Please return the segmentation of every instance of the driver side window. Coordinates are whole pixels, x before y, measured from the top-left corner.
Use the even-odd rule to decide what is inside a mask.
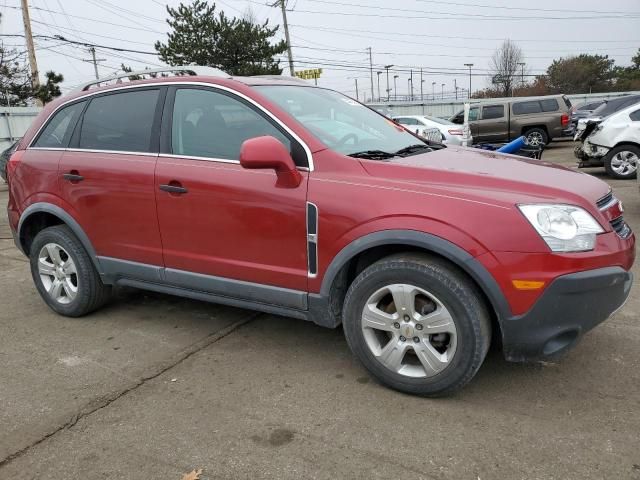
[[[79,102],[61,109],[51,118],[32,146],[39,148],[65,148],[68,144],[70,138],[78,118],[84,106],[85,102]]]
[[[274,137],[284,144],[287,149],[291,152],[291,140],[274,125],[251,107],[231,96],[211,90],[186,88],[176,90],[172,121],[171,145],[173,154],[216,159],[239,160],[241,146],[244,141],[255,137],[268,135]]]

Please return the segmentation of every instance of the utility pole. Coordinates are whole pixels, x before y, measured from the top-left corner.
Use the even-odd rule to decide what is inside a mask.
[[[432,97],[435,102],[435,87],[436,83],[434,80],[432,83]]]
[[[382,101],[381,100],[380,85],[380,75],[382,74],[381,70],[376,72],[377,76],[377,82],[378,98],[378,102]]]
[[[287,19],[286,12],[286,0],[280,0],[270,6],[280,5],[282,13],[286,44],[287,44],[288,56],[290,75],[293,77],[295,73],[294,70],[293,58],[290,38]]]
[[[444,89],[445,83],[443,83],[441,84],[442,90],[441,89],[442,99],[444,99]]]
[[[390,100],[390,96],[389,77],[389,69],[393,67],[395,65],[387,65],[384,67],[386,71],[386,86],[387,98],[387,102],[391,101]]]
[[[423,82],[424,84],[423,75],[423,70],[421,67],[420,72],[420,90],[421,102],[424,102],[423,89]]]
[[[359,102],[359,97],[358,84],[358,80],[359,79],[355,78],[355,84],[356,94],[356,98]]]
[[[370,71],[371,92],[371,98],[373,101],[374,93],[374,87],[373,72],[372,53],[372,49],[373,48],[369,47],[367,49],[369,53]]]
[[[88,51],[91,53],[92,58],[90,59],[82,59],[82,61],[87,62],[93,63],[95,76],[96,79],[99,79],[98,64],[98,62],[102,62],[107,60],[103,58],[101,59],[97,59],[96,56],[96,51],[94,47],[90,47]]]
[[[458,98],[458,92],[457,81],[458,80],[454,79],[454,83],[455,97],[456,101]]]
[[[472,67],[475,65],[472,63],[464,63],[466,64],[463,64],[469,68],[469,87],[468,98],[471,98],[471,91],[472,73]]]
[[[40,86],[39,77],[39,73],[36,58],[31,27],[28,2],[27,0],[21,0],[22,14],[24,26],[25,38],[27,45],[31,74],[31,85],[34,90]]]

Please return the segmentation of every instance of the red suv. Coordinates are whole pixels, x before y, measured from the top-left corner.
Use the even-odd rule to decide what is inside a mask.
[[[379,381],[404,392],[426,395],[446,394],[465,385],[481,366],[492,338],[500,340],[506,359],[520,361],[554,356],[572,347],[582,334],[607,318],[624,303],[630,291],[636,239],[622,217],[622,206],[603,181],[546,163],[466,148],[430,145],[374,111],[339,93],[284,77],[233,78],[199,74],[157,78],[83,89],[46,106],[7,163],[10,192],[8,213],[17,246],[30,258],[34,283],[45,302],[60,315],[83,316],[104,304],[114,285],[124,285],[284,315],[335,328],[342,323],[349,347]]]

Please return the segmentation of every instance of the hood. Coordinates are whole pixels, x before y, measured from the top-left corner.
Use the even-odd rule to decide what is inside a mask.
[[[437,193],[471,199],[502,206],[511,206],[517,203],[554,202],[580,205],[591,210],[595,209],[595,202],[609,192],[608,184],[592,176],[539,160],[532,160],[521,157],[462,147],[451,147],[414,156],[383,161],[362,160],[362,164],[367,172],[384,183],[404,184],[408,190],[418,185]]]

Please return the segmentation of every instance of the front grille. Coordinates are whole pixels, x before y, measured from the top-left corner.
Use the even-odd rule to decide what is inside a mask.
[[[631,233],[631,229],[628,225],[624,220],[622,216],[610,221],[611,226],[618,236],[624,239],[628,237]]]
[[[602,209],[607,207],[607,206],[613,202],[613,193],[610,191],[609,193],[600,199],[596,202],[597,207],[602,210]]]

